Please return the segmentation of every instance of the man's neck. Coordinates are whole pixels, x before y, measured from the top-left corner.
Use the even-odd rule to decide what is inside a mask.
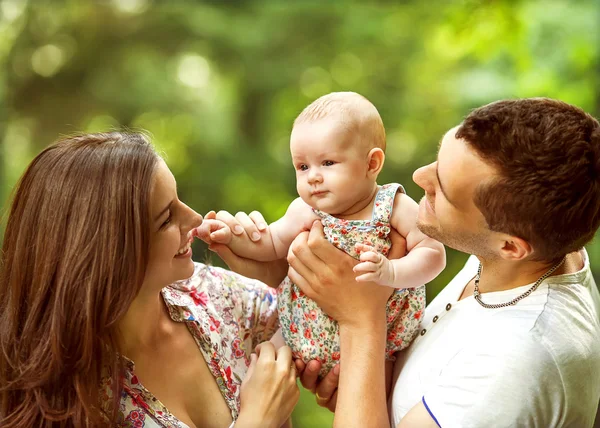
[[[508,290],[534,283],[555,265],[551,263],[527,261],[509,261],[501,259],[497,259],[491,260],[478,257],[482,266],[482,272],[479,284],[479,293],[487,293]],[[583,266],[583,258],[579,252],[575,252],[567,255],[564,263],[551,275],[554,276],[579,271]],[[472,280],[467,286],[462,294],[461,299],[473,295],[474,281]]]

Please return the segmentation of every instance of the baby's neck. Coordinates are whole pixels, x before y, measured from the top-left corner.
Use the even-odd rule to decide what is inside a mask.
[[[379,187],[375,182],[373,187],[358,198],[356,203],[343,212],[338,214],[335,214],[334,217],[346,220],[363,220],[370,219],[372,215],[373,206]]]

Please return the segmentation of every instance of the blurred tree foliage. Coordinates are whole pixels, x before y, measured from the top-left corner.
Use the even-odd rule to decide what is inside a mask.
[[[423,195],[410,178],[414,169],[435,159],[439,138],[472,108],[501,98],[547,96],[570,102],[597,116],[600,112],[598,39],[600,12],[592,0],[405,1],[394,3],[250,1],[207,2],[131,0],[97,1],[2,0],[0,4],[0,94],[2,199],[7,200],[10,190],[30,159],[61,134],[126,127],[148,130],[177,177],[181,199],[202,213],[212,209],[262,211],[269,221],[278,218],[295,195],[294,175],[288,149],[288,137],[294,117],[312,100],[331,91],[354,90],[368,97],[379,108],[388,132],[387,160],[380,182],[401,182],[416,200]],[[318,409],[309,393],[305,393],[294,415],[297,428],[331,426],[330,413]],[[431,299],[457,271],[467,256],[449,250],[448,269],[427,288]],[[600,246],[593,242],[588,248],[595,267],[600,266]],[[206,249],[197,243],[196,253],[201,260]]]

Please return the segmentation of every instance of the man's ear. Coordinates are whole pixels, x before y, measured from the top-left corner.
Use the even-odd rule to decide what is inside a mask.
[[[369,151],[368,157],[368,167],[367,174],[372,177],[377,177],[383,167],[385,159],[385,155],[382,149],[378,148],[374,148]]]
[[[514,236],[508,235],[504,235],[500,238],[502,239],[500,245],[501,245],[500,252],[501,257],[506,260],[524,260],[532,254],[534,250],[529,242],[521,238]]]

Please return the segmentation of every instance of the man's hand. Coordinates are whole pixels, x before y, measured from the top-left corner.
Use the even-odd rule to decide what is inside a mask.
[[[315,360],[309,361],[307,365],[300,359],[296,359],[295,362],[297,371],[300,377],[301,382],[304,388],[314,393],[316,397],[316,401],[319,406],[326,408],[332,412],[335,412],[337,401],[337,390],[339,382],[339,377],[340,367],[338,363],[322,380],[318,381],[318,374],[321,368],[321,363]]]

